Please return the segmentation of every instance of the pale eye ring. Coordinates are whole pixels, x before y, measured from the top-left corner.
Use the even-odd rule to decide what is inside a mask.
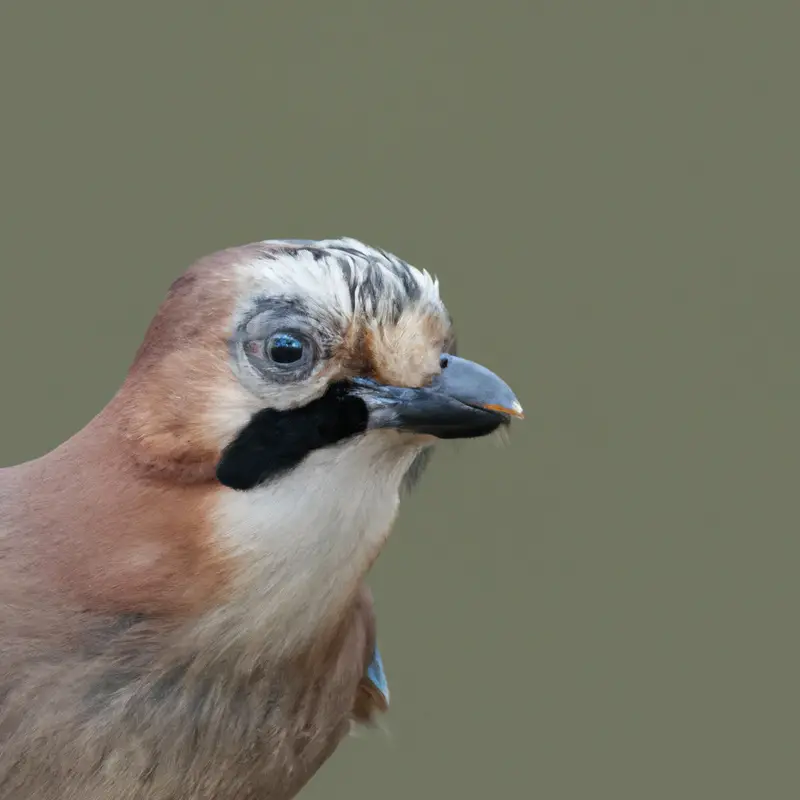
[[[279,366],[288,366],[299,363],[307,353],[308,345],[296,335],[286,332],[278,332],[270,337],[264,344],[264,354],[268,361]]]

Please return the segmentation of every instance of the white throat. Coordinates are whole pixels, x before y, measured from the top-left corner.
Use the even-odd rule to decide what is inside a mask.
[[[360,437],[310,454],[298,468],[260,488],[241,492],[226,489],[221,493],[215,521],[220,544],[243,563],[236,600],[228,612],[247,617],[238,621],[259,634],[290,646],[313,635],[322,623],[340,611],[384,544],[397,514],[401,481],[422,445],[391,431],[374,431]]]

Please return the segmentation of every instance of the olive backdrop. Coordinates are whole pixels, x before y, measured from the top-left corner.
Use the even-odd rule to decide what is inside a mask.
[[[528,414],[504,447],[483,441],[443,446],[418,492],[406,501],[393,537],[371,575],[393,704],[383,730],[351,738],[313,781],[303,798],[512,798],[648,800],[799,797],[798,545],[800,208],[798,3],[685,0],[681,2],[462,2],[358,0],[283,2],[4,2],[0,7],[0,318],[3,366],[1,461],[7,465],[45,452],[81,427],[113,395],[169,282],[198,256],[229,245],[273,237],[355,236],[436,272],[460,330],[460,352],[494,367],[515,388]]]

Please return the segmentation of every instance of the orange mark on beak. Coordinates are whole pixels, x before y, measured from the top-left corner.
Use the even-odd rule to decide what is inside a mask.
[[[523,409],[519,403],[515,403],[511,409],[503,406],[491,404],[487,404],[483,406],[485,409],[499,412],[522,419],[524,419]]]

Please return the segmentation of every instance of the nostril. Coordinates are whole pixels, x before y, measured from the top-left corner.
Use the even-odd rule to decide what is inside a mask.
[[[440,357],[440,367],[441,369],[445,369],[448,365],[448,357],[444,355]]]

